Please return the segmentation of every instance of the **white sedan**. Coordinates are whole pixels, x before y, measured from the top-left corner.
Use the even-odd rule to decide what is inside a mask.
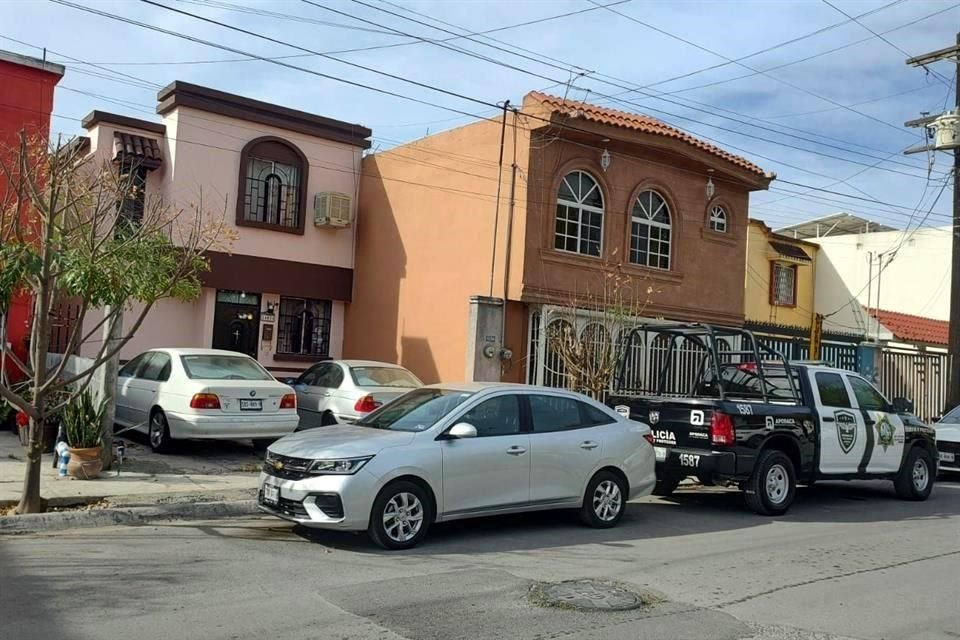
[[[960,405],[942,417],[934,426],[936,433],[936,443],[939,456],[939,470],[947,472],[960,473]]]
[[[139,355],[128,362],[119,370],[116,397],[116,424],[148,433],[151,447],[158,452],[168,451],[175,439],[235,439],[272,440],[294,432],[299,422],[294,389],[279,382],[254,359],[236,352],[208,349],[154,349]]]

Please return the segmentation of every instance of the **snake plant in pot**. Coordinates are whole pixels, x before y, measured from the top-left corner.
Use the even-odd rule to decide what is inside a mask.
[[[102,425],[105,409],[105,402],[97,402],[88,390],[76,394],[64,408],[61,415],[61,419],[70,455],[66,473],[77,479],[95,479],[102,468]]]

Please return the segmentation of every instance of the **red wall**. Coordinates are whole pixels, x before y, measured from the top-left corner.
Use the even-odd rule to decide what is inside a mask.
[[[39,135],[46,140],[49,134],[50,117],[53,106],[54,89],[60,78],[59,74],[0,59],[0,152],[6,158],[17,147],[20,130],[26,131],[29,136]],[[30,326],[30,296],[21,295],[14,298],[8,317],[8,339],[18,357],[26,359]],[[0,174],[0,203],[7,186],[6,180]],[[8,364],[7,370],[12,379],[18,379],[20,372]]]

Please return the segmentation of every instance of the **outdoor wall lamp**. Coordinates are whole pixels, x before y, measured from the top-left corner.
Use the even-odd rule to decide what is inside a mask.
[[[605,173],[606,172],[611,163],[611,155],[605,146],[601,155],[600,160],[601,167]],[[604,144],[608,143],[610,139],[603,139]]]
[[[708,169],[708,180],[706,186],[706,196],[708,201],[713,198],[715,194],[715,186],[712,180],[712,174],[714,171],[714,169]]]
[[[267,305],[267,312],[268,314],[272,314],[275,310],[275,306],[273,302],[268,302]]]

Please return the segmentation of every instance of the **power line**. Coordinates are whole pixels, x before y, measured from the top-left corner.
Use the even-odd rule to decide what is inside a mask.
[[[620,84],[599,79],[604,83],[621,89],[626,88],[630,91],[639,91],[648,97],[686,108],[729,120],[738,124],[748,126],[822,146],[831,148],[876,160],[876,156],[834,144],[826,143],[760,125],[753,121],[731,117],[709,110],[688,105],[668,98],[645,92],[638,88],[631,89]],[[337,9],[321,5],[311,0],[300,0],[305,3],[368,24],[393,29],[397,34],[420,39],[425,42],[491,63],[543,79],[555,82],[560,82],[553,78],[460,48],[447,45],[442,42],[408,33]],[[661,113],[671,117],[690,121],[724,131],[770,143],[767,138],[728,128],[634,102],[625,101],[613,96],[594,92],[598,97],[609,99],[634,108]],[[375,6],[361,0],[351,0],[357,4],[449,34],[454,34],[455,32]],[[465,36],[467,40],[535,62],[566,71],[567,68],[524,55]],[[782,146],[817,155],[874,168],[877,165],[867,165],[833,155],[784,143],[777,142]],[[916,165],[900,160],[894,160],[889,155],[884,161],[914,169]],[[739,115],[745,118],[751,117],[727,109],[719,108],[720,110]],[[817,137],[836,140],[816,133],[804,132]],[[461,30],[466,29],[445,22]],[[599,78],[604,75],[591,73]],[[568,63],[557,61],[565,65],[572,66]],[[536,55],[540,54],[523,49]],[[882,154],[888,152],[881,149]]]

